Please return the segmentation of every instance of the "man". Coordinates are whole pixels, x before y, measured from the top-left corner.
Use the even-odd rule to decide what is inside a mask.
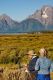
[[[30,52],[29,50],[27,54],[29,59],[28,70],[32,78],[32,80],[34,80],[37,76],[37,71],[36,73],[35,68],[36,62],[38,58],[37,54],[34,54],[36,53],[32,50],[30,50]]]

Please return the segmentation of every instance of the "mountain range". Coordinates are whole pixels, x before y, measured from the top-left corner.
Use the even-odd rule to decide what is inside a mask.
[[[20,22],[12,20],[8,15],[4,14],[0,15],[0,33],[24,33],[33,32],[46,31],[53,31],[53,7],[51,6],[46,5],[44,6],[40,9],[35,11],[36,12],[31,15],[26,19]]]

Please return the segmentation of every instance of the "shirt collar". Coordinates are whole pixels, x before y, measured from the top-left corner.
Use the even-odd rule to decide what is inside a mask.
[[[33,56],[32,59],[36,57],[38,56]]]

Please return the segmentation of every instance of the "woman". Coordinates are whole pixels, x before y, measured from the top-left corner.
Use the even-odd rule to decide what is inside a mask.
[[[48,53],[46,49],[42,48],[41,50],[40,48],[39,54],[40,52],[40,56],[37,61],[35,66],[35,70],[37,70],[38,71],[37,80],[51,80],[50,77],[50,72],[51,62],[47,57],[47,55]]]

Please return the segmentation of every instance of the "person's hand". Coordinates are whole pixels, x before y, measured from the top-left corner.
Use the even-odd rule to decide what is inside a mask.
[[[26,64],[25,68],[25,72],[29,73],[27,72],[29,72]]]
[[[25,72],[28,73],[29,72],[28,69],[25,69]]]
[[[28,69],[28,68],[27,64],[23,64],[24,68],[24,70],[27,74],[29,72]]]

